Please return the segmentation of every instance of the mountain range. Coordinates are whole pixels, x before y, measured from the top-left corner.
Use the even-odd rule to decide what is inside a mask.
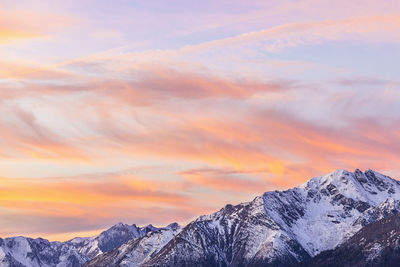
[[[227,205],[215,213],[202,216],[182,227],[175,223],[159,229],[153,226],[139,227],[120,223],[94,237],[76,238],[66,242],[50,242],[44,239],[34,239],[23,237],[15,237],[0,239],[0,266],[59,266],[93,267],[111,266],[278,266],[396,266],[400,258],[400,182],[377,172],[370,170],[363,172],[358,169],[354,172],[339,170],[323,176],[313,178],[301,185],[288,190],[267,192],[249,202],[236,205]]]

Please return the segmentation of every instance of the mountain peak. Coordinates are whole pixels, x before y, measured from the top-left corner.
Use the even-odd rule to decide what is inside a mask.
[[[175,223],[172,223],[165,227],[167,229],[175,230],[181,228],[181,227],[178,223],[174,222]]]
[[[296,236],[296,239],[309,254],[313,256],[324,250],[333,248],[361,227],[361,224],[354,224],[361,215],[369,210],[374,208],[389,198],[400,199],[400,182],[372,170],[350,172],[346,170],[340,169],[325,175],[316,177],[299,186],[285,191],[266,192],[263,196],[265,209],[269,216],[292,235]],[[364,221],[377,218],[383,208],[376,211]],[[389,204],[385,210],[391,210]],[[350,223],[354,227],[349,227]]]
[[[141,232],[142,230],[146,235],[146,233],[156,231],[160,229],[156,227],[155,227],[151,224],[148,225],[140,228]]]
[[[303,188],[309,188],[318,187],[330,184],[346,183],[347,182],[349,177],[351,177],[353,173],[343,169],[339,169],[332,172],[322,176],[314,177],[309,180],[303,184],[298,187]]]
[[[334,195],[338,193],[342,194],[343,196],[367,202],[372,202],[376,205],[389,197],[392,197],[396,194],[400,194],[396,189],[400,184],[400,182],[370,169],[364,172],[358,169],[353,172],[341,169],[340,169],[326,175],[313,178],[296,188],[305,190],[312,193],[318,191],[326,195]]]
[[[117,223],[110,228],[120,228],[128,226],[127,225],[121,222],[119,222]]]

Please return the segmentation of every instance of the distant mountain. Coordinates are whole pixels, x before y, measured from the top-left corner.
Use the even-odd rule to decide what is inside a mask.
[[[356,247],[361,238],[356,238],[363,232],[366,242],[373,242],[374,238],[369,228],[388,219],[393,218],[392,228],[385,226],[379,236],[389,236],[380,243],[379,249],[385,253],[386,249],[397,249],[397,242],[389,238],[391,231],[399,230],[395,215],[400,211],[400,182],[371,170],[350,172],[343,170],[338,170],[327,175],[310,179],[304,184],[289,190],[267,192],[251,201],[234,206],[228,204],[218,212],[200,217],[182,228],[175,224],[160,229],[151,227],[143,228],[118,224],[96,237],[90,238],[76,238],[67,242],[51,242],[41,239],[14,238],[19,245],[14,244],[10,238],[0,241],[0,266],[92,266],[248,266],[294,266],[302,264],[309,266],[323,266],[323,256],[335,263],[336,256],[349,254],[333,254],[349,251],[340,249],[350,242]],[[360,243],[359,250],[368,254],[369,244]],[[363,258],[359,266],[375,258],[371,256],[367,259]]]
[[[149,232],[154,231],[160,229],[150,225],[143,227],[138,227],[134,224],[130,225],[119,223],[107,230],[103,232],[99,235],[94,237],[84,238],[75,238],[65,243],[77,249],[79,253],[84,255],[90,259],[105,252],[110,251],[120,246],[130,240],[136,238],[141,237]]]
[[[157,253],[181,231],[181,228],[178,224],[174,223],[160,230],[151,232],[140,238],[133,239],[120,247],[119,248],[95,258],[93,260],[86,264],[86,266],[106,267],[111,266],[139,266],[143,264],[153,257]]]
[[[35,239],[23,237],[15,237],[0,239],[0,266],[17,266],[41,267],[44,266],[81,266],[86,262],[94,257],[117,248],[128,241],[137,238],[142,237],[149,232],[158,230],[160,229],[150,225],[143,227],[119,223],[95,237],[90,237],[82,238],[78,237],[66,242],[50,242],[42,238]]]

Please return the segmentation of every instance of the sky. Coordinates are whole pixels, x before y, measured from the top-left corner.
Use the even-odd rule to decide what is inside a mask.
[[[72,0],[26,1],[0,0],[0,163],[0,237],[22,235],[68,241],[72,237],[94,235],[118,222],[163,226],[175,221],[184,225],[202,214],[214,212],[229,203],[236,204],[250,200],[266,191],[286,189],[337,169],[372,169],[396,178],[400,176],[400,2],[369,0],[235,1],[183,1]]]

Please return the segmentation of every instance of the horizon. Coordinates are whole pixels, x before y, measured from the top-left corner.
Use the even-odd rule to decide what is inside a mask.
[[[397,64],[400,58],[400,5],[398,1],[355,0],[330,2],[316,0],[252,1],[127,1],[59,0],[19,1],[3,0],[0,5],[0,118],[0,237],[23,235],[46,238],[71,238],[101,231],[118,222],[141,225],[166,225],[172,222],[184,223],[219,209],[228,203],[243,203],[267,191],[287,189],[335,169],[371,169],[394,178],[400,177],[400,108],[400,83]]]

